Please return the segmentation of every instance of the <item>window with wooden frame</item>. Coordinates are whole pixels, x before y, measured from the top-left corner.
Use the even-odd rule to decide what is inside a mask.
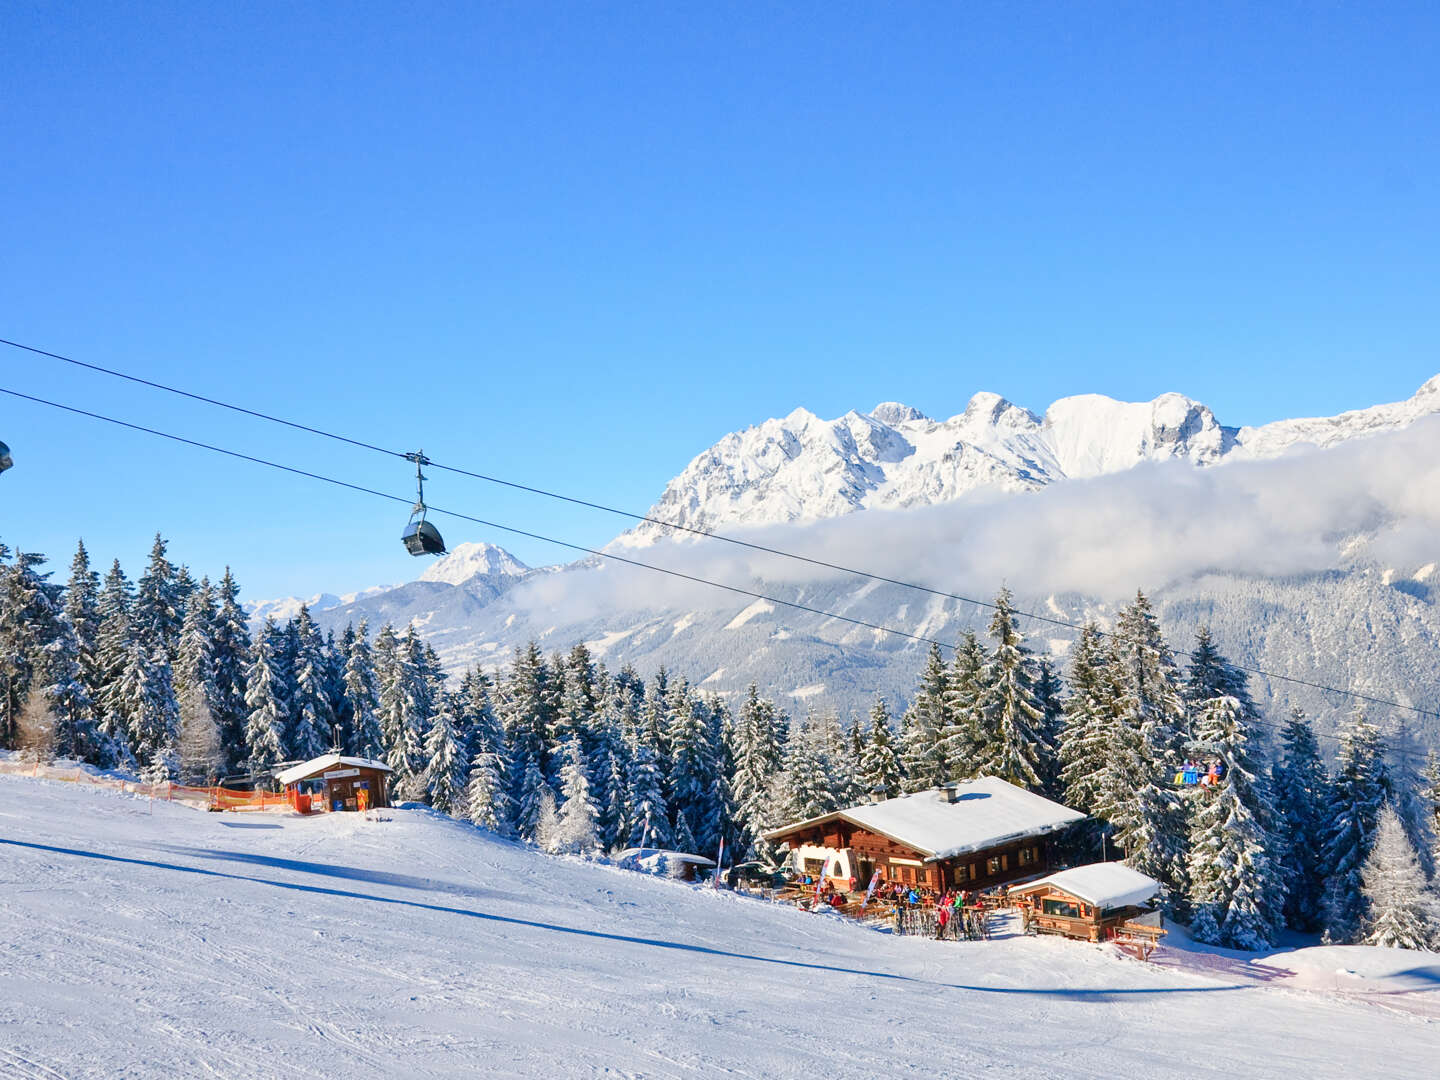
[[[987,860],[987,875],[993,876],[999,873],[1001,868],[1001,859],[998,857],[992,857]]]

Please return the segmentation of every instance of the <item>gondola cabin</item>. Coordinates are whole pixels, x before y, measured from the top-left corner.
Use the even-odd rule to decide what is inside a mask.
[[[1159,882],[1121,863],[1105,862],[1074,867],[1032,882],[1009,888],[1011,902],[1021,907],[1026,932],[1055,934],[1076,939],[1097,942],[1132,933],[1146,933],[1158,938],[1162,931],[1158,913],[1151,910],[1149,903],[1161,889]],[[1143,918],[1148,925],[1142,929],[1134,927],[1135,921]]]
[[[279,772],[276,777],[293,809],[300,813],[335,811],[359,811],[388,806],[388,779],[392,769],[383,763],[362,758],[330,753]]]
[[[837,811],[766,832],[763,839],[789,845],[792,870],[806,878],[825,877],[843,892],[864,889],[877,871],[882,881],[903,883],[938,893],[953,889],[980,890],[1045,873],[1052,865],[1049,837],[1084,819],[1085,815],[998,778],[982,778]]]

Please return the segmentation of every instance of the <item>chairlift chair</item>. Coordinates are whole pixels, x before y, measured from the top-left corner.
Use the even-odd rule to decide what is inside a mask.
[[[0,441],[0,474],[13,466],[13,461],[8,446],[2,441]]]
[[[417,480],[417,500],[413,507],[410,520],[402,534],[402,540],[408,552],[414,556],[429,554],[441,555],[446,554],[446,547],[438,529],[426,519],[427,508],[423,500],[423,480],[422,465],[430,464],[430,460],[423,455],[423,450],[405,455],[406,459],[415,463]]]

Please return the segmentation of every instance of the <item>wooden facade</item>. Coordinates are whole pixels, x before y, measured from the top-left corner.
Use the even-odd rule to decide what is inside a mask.
[[[813,875],[823,872],[841,889],[865,888],[876,869],[884,882],[899,882],[938,892],[959,889],[982,890],[1047,873],[1052,867],[1051,843],[1044,837],[1029,837],[945,859],[933,859],[922,852],[841,818],[833,818],[811,825],[768,834],[769,839],[787,842],[800,860],[795,869]]]
[[[388,806],[388,778],[391,770],[381,763],[355,758],[345,758],[334,754],[315,759],[301,766],[287,770],[279,776],[287,800],[298,813],[337,811],[360,811]]]
[[[1160,914],[1137,902],[1119,903],[1084,896],[1055,882],[1043,880],[1011,889],[1010,901],[1020,908],[1025,932],[1035,934],[1055,934],[1075,939],[1096,942],[1115,940],[1152,947],[1164,933]]]

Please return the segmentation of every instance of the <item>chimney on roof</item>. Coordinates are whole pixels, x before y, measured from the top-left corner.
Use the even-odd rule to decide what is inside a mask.
[[[877,804],[887,800],[886,790],[883,786],[877,785],[869,790],[869,800],[870,804]]]
[[[960,784],[957,782],[951,782],[940,786],[939,790],[944,801],[951,804],[955,803],[959,800],[960,794]]]

